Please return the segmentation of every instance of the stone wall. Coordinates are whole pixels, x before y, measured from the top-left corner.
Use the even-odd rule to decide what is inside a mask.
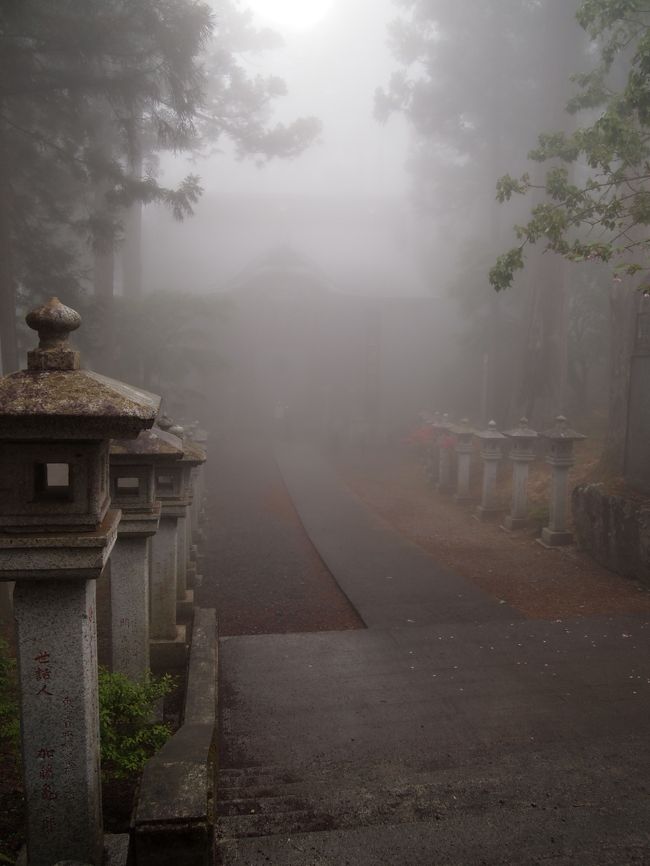
[[[572,495],[572,506],[577,545],[605,567],[627,577],[636,578],[650,587],[650,499],[632,498],[607,493],[603,484],[585,484],[575,488]]]

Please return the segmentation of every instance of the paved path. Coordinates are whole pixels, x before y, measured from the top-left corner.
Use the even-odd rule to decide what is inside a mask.
[[[223,863],[282,866],[458,864],[551,864],[595,866],[650,863],[650,766],[647,743],[650,720],[650,625],[642,618],[607,618],[558,622],[526,621],[461,580],[440,571],[432,559],[369,514],[313,451],[287,446],[278,456],[282,474],[312,541],[367,625],[366,630],[224,638],[221,648],[221,749],[219,847]]]

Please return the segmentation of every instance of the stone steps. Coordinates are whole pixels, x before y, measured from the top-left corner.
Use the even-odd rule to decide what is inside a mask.
[[[611,791],[601,796],[598,783],[598,763],[592,764],[587,755],[576,761],[568,773],[558,775],[556,762],[529,755],[503,755],[503,763],[524,761],[518,780],[487,762],[483,765],[474,765],[471,772],[464,766],[417,771],[396,767],[318,767],[305,779],[272,767],[221,771],[220,776],[217,809],[217,838],[220,844],[253,837],[268,837],[326,830],[346,831],[362,828],[467,820],[470,824],[486,819],[527,824],[543,812],[553,821],[565,820],[567,815],[611,813]],[[643,800],[634,781],[621,779],[617,810],[629,817]]]

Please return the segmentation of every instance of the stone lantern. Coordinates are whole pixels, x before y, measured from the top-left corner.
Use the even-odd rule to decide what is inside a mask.
[[[569,428],[566,417],[559,415],[553,428],[540,434],[548,442],[548,450],[546,461],[552,468],[551,495],[549,506],[549,526],[543,528],[540,543],[548,547],[564,546],[573,542],[573,534],[567,530],[568,502],[568,472],[574,464],[574,443],[587,437]]]
[[[110,559],[111,585],[111,621],[112,669],[139,681],[148,674],[150,666],[149,581],[150,540],[159,528],[161,505],[156,499],[155,478],[157,468],[181,459],[183,452],[177,440],[161,430],[155,429],[143,431],[136,440],[112,440],[110,451],[110,478],[112,502],[122,510],[117,540]]]
[[[184,428],[179,425],[174,425],[168,430],[182,440],[184,453],[181,462],[183,470],[183,486],[189,501],[185,511],[185,516],[179,519],[177,524],[178,540],[177,583],[177,608],[180,615],[186,617],[191,614],[193,606],[193,591],[188,588],[188,570],[190,561],[192,542],[192,532],[191,509],[194,496],[193,485],[193,476],[194,470],[205,462],[206,458],[205,452],[195,443],[191,441]]]
[[[481,455],[483,462],[483,478],[481,502],[476,511],[476,517],[480,520],[490,519],[498,510],[496,506],[496,486],[498,465],[502,457],[502,446],[506,437],[497,430],[496,421],[490,421],[486,430],[477,434],[481,444]]]
[[[80,368],[79,354],[68,346],[69,333],[80,326],[80,316],[55,298],[27,315],[27,324],[39,333],[39,347],[29,352],[27,369],[0,378],[0,485],[0,581],[16,581],[14,596],[20,689],[23,773],[27,812],[27,863],[31,866],[48,866],[62,859],[100,865],[103,851],[100,784],[95,581],[101,574],[116,538],[121,513],[110,504],[109,477],[109,438],[133,438],[154,423],[160,398]]]
[[[452,424],[447,413],[445,413],[440,421],[437,425],[438,435],[439,457],[438,479],[437,490],[440,492],[448,492],[452,486],[452,470],[453,466],[452,457]]]
[[[456,502],[462,503],[470,500],[470,481],[471,459],[473,451],[473,439],[475,432],[471,427],[468,419],[462,419],[458,425],[452,425],[449,429],[456,437],[455,451],[457,458],[457,476],[456,491],[454,498]]]
[[[433,431],[432,440],[428,448],[427,453],[426,474],[428,483],[432,486],[437,485],[439,470],[439,446],[438,442],[439,430],[439,426],[441,419],[441,413],[435,410],[429,421],[431,427]]]
[[[528,421],[525,417],[520,420],[518,427],[504,433],[511,443],[509,457],[513,464],[512,496],[511,511],[504,521],[504,528],[510,531],[526,527],[528,520],[527,486],[529,470],[529,465],[535,458],[535,444],[539,435],[528,426]]]
[[[194,544],[198,543],[200,537],[200,526],[203,518],[203,514],[205,495],[205,464],[203,463],[194,469],[195,477],[195,494],[193,498],[192,511],[192,540]],[[198,425],[196,431],[193,436],[193,442],[195,442],[207,457],[207,448],[208,434]]]
[[[164,415],[158,422],[158,427],[179,450],[178,458],[172,461],[156,462],[155,469],[156,498],[161,502],[161,514],[159,530],[152,539],[151,548],[150,591],[151,660],[153,670],[178,669],[184,665],[186,650],[186,627],[177,623],[177,594],[179,551],[178,521],[184,521],[190,500],[186,486],[186,471],[181,462],[184,451],[183,442],[170,431],[174,423]]]

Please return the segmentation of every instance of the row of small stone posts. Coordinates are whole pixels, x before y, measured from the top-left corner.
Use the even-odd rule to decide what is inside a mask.
[[[487,519],[500,514],[496,501],[497,468],[503,457],[503,445],[509,443],[508,455],[512,465],[512,494],[510,512],[504,519],[503,528],[509,531],[524,528],[528,522],[528,505],[527,488],[529,464],[536,459],[536,443],[539,438],[547,443],[546,461],[551,467],[551,490],[549,506],[549,525],[542,530],[541,543],[551,548],[572,543],[572,536],[567,527],[569,493],[568,486],[568,473],[574,463],[573,448],[575,442],[584,439],[583,435],[569,428],[566,417],[558,416],[553,427],[539,434],[531,429],[526,418],[522,418],[518,427],[501,433],[493,420],[484,431],[474,430],[466,419],[454,424],[446,414],[434,413],[423,418],[431,427],[432,435],[428,458],[428,478],[440,492],[453,492],[457,502],[470,502],[470,470],[475,438],[479,440],[483,471],[481,502],[475,511],[478,519]],[[456,459],[456,471],[454,476],[454,455]]]
[[[28,369],[0,378],[0,581],[16,582],[13,595],[21,708],[22,767],[27,813],[27,866],[50,866],[64,860],[101,866],[104,849],[101,808],[97,659],[96,582],[111,557],[111,640],[113,669],[142,680],[152,665],[162,667],[185,656],[185,629],[177,624],[177,611],[192,604],[191,582],[196,573],[195,549],[203,490],[201,468],[206,453],[183,430],[164,418],[155,426],[161,398],[80,368],[79,354],[68,345],[69,333],[81,325],[78,314],[54,299],[27,315],[27,324],[39,333],[39,347],[28,354]]]

